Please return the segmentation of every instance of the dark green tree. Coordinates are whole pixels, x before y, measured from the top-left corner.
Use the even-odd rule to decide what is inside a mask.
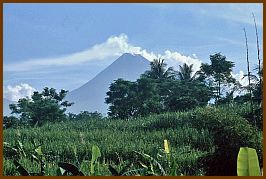
[[[154,59],[154,61],[150,63],[150,70],[148,70],[143,74],[141,75],[140,79],[144,80],[145,79],[149,81],[149,87],[153,86],[151,90],[153,95],[153,99],[149,98],[147,98],[146,102],[149,101],[149,103],[154,103],[152,104],[156,106],[156,113],[165,111],[166,109],[165,102],[166,98],[169,94],[168,88],[168,84],[176,80],[176,71],[171,67],[167,68],[167,64],[166,64],[164,59]],[[153,111],[154,112],[155,108]]]
[[[160,59],[154,59],[154,61],[150,62],[151,69],[145,72],[142,76],[145,77],[155,79],[174,79],[176,74],[172,67],[167,68],[167,64],[164,61],[166,60],[158,58]]]
[[[182,111],[192,109],[198,106],[206,106],[209,100],[211,99],[212,95],[212,91],[205,85],[197,81],[176,81],[172,83],[171,83],[169,87],[168,88],[170,92],[167,98],[166,99],[165,105],[167,106],[167,111]]]
[[[137,114],[143,116],[153,113],[159,113],[163,111],[164,109],[162,102],[161,103],[162,100],[159,88],[161,87],[157,84],[161,84],[157,82],[157,80],[149,78],[141,78],[137,80],[137,90],[136,95],[137,100],[136,101],[138,112]]]
[[[189,65],[185,63],[181,66],[180,64],[179,67],[179,71],[177,73],[177,77],[179,80],[190,81],[196,80],[197,71],[194,75],[192,75],[193,73],[193,64]]]
[[[107,93],[106,103],[109,104],[109,110],[108,115],[113,118],[120,118],[124,119],[132,117],[141,116],[145,116],[151,114],[164,112],[169,111],[175,111],[186,110],[191,109],[197,106],[205,106],[212,96],[212,91],[204,84],[197,80],[193,80],[193,78],[190,71],[190,80],[177,80],[174,76],[174,70],[166,76],[166,65],[163,61],[159,61],[155,61],[158,67],[164,67],[160,70],[156,70],[154,63],[151,63],[151,70],[145,72],[136,82],[132,82],[121,79],[116,80],[115,82],[111,84],[108,92]],[[188,67],[192,69],[192,66]],[[158,73],[156,72],[161,71]]]
[[[68,91],[62,89],[58,94],[55,89],[51,88],[45,87],[42,92],[35,91],[31,97],[31,99],[29,98],[25,98],[19,99],[18,103],[9,105],[9,106],[11,110],[11,114],[17,114],[20,116],[21,120],[26,120],[35,125],[40,125],[47,121],[52,121],[52,122],[64,120],[66,116],[65,113],[66,109],[74,103],[70,103],[67,101],[63,101]]]
[[[115,82],[110,85],[109,90],[106,94],[107,94],[107,98],[105,98],[105,102],[110,105],[109,106],[109,110],[108,115],[113,118],[118,118],[125,119],[136,115],[137,111],[136,100],[136,87],[137,87],[135,82],[132,82],[124,80],[120,78],[116,80],[115,81]]]
[[[210,55],[211,64],[203,63],[201,66],[200,73],[199,71],[200,76],[199,79],[203,81],[208,85],[213,88],[216,98],[215,96],[216,103],[222,96],[222,86],[230,86],[228,85],[233,84],[237,81],[232,77],[231,73],[234,66],[234,64],[232,61],[228,61],[225,56],[224,57],[221,53],[217,53],[213,55]]]

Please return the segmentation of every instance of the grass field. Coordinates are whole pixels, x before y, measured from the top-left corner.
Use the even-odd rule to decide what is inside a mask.
[[[244,105],[240,105],[215,108],[199,108],[186,112],[168,113],[133,119],[125,120],[99,119],[92,119],[72,121],[67,121],[59,123],[48,123],[40,127],[23,127],[15,129],[4,129],[4,142],[8,143],[12,146],[16,146],[19,140],[26,152],[33,148],[34,143],[41,145],[41,149],[45,159],[45,175],[57,175],[58,162],[67,162],[75,165],[86,175],[92,175],[90,171],[91,151],[93,145],[97,145],[100,149],[102,154],[99,160],[99,169],[98,173],[93,175],[112,175],[108,167],[109,164],[118,169],[122,169],[127,164],[133,161],[145,163],[134,151],[144,153],[149,155],[156,159],[168,171],[167,175],[173,175],[170,171],[175,170],[174,175],[209,175],[211,169],[206,165],[217,165],[217,162],[212,164],[203,159],[212,159],[211,156],[216,156],[213,161],[217,160],[221,168],[225,165],[221,159],[223,157],[229,161],[228,166],[234,165],[233,159],[242,145],[247,145],[256,149],[261,161],[262,157],[262,131],[258,131],[244,117],[249,111],[249,107]],[[19,175],[15,168],[13,161],[12,154],[5,149],[4,158],[4,175]],[[40,168],[39,163],[33,161],[28,157],[19,157],[18,162],[30,172],[39,172]],[[164,152],[164,140],[167,139],[170,143],[171,161],[174,161],[175,165],[171,165],[166,162],[167,158]],[[139,167],[135,165],[130,169],[135,169]],[[146,170],[150,170],[149,166]]]

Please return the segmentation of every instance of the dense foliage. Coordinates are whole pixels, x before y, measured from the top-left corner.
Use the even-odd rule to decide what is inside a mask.
[[[67,118],[69,120],[79,120],[94,119],[101,119],[103,118],[102,114],[97,112],[97,111],[94,112],[82,111],[78,114],[70,113],[68,113]]]
[[[48,175],[56,175],[57,162],[67,162],[78,166],[84,174],[90,175],[88,168],[93,144],[98,145],[101,150],[102,156],[99,161],[100,162],[99,175],[112,175],[107,166],[111,164],[120,171],[125,166],[133,162],[141,161],[145,163],[134,151],[142,152],[148,154],[160,162],[167,171],[171,169],[165,162],[165,158],[160,157],[164,139],[168,139],[173,155],[171,160],[176,162],[174,169],[177,175],[228,175],[235,174],[235,156],[241,146],[248,146],[256,149],[262,162],[262,132],[257,132],[253,126],[243,116],[251,111],[248,105],[227,105],[223,107],[213,108],[205,107],[199,108],[186,112],[167,113],[138,118],[130,120],[95,119],[89,118],[82,120],[70,120],[59,123],[47,123],[40,127],[26,127],[15,129],[11,128],[4,130],[4,142],[8,142],[12,146],[16,145],[17,141],[21,141],[26,151],[34,147],[33,142],[41,145],[46,164],[45,173]],[[18,174],[12,161],[14,155],[9,153],[5,148],[4,157],[4,175],[16,175]],[[33,172],[40,171],[40,166],[34,162],[29,158],[22,156],[18,161],[26,168]],[[135,169],[140,166],[134,165]]]
[[[143,116],[151,114],[157,114],[163,112],[171,112],[188,110],[197,107],[206,105],[213,95],[210,87],[209,87],[196,78],[197,72],[193,75],[192,65],[188,66],[187,63],[180,67],[180,71],[178,72],[174,71],[172,67],[167,68],[167,64],[163,60],[159,59],[160,60],[155,59],[150,65],[151,69],[142,74],[139,79],[134,82],[121,79],[117,79],[111,84],[107,93],[106,103],[109,104],[109,110],[108,115],[113,118],[117,118],[124,119],[132,117]]]
[[[72,105],[74,103],[70,103],[67,101],[63,101],[63,100],[66,95],[68,91],[64,90],[61,90],[58,94],[54,88],[51,88],[45,87],[42,92],[35,91],[31,97],[32,98],[25,98],[19,99],[18,103],[16,104],[10,104],[11,113],[13,114],[17,114],[20,116],[20,120],[23,121],[27,121],[32,124],[35,125],[40,125],[47,121],[51,121],[54,122],[63,120],[65,118],[65,114],[66,108]]]
[[[262,100],[262,79],[261,72],[258,73],[258,77],[254,75],[252,76],[255,82],[250,86],[241,86],[239,82],[234,79],[232,75],[234,64],[232,61],[227,60],[225,56],[220,53],[216,53],[210,56],[211,64],[203,63],[202,64],[199,71],[193,72],[193,65],[184,64],[179,66],[179,71],[175,71],[172,67],[167,68],[167,65],[163,59],[156,59],[150,63],[150,70],[148,70],[135,81],[129,81],[121,79],[122,78],[116,80],[110,85],[105,102],[110,105],[108,115],[112,118],[117,118],[124,119],[141,116],[146,116],[152,114],[158,114],[164,112],[173,112],[189,110],[197,107],[206,106],[211,99],[215,100],[215,105],[228,104],[232,102],[237,102],[241,104],[248,102],[256,102],[260,104]],[[255,111],[251,111],[252,119],[256,123],[256,119],[258,116]],[[235,92],[241,92],[241,95],[235,95]],[[246,93],[251,89],[252,94]]]

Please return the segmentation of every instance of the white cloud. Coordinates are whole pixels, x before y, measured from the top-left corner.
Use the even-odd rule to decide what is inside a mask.
[[[201,62],[194,53],[192,57],[183,55],[177,52],[172,52],[166,49],[163,55],[159,54],[155,54],[154,52],[149,52],[141,47],[135,46],[129,43],[128,42],[128,38],[126,34],[121,34],[118,36],[113,36],[109,37],[106,41],[100,44],[97,44],[89,48],[79,52],[58,57],[44,58],[32,59],[17,63],[9,64],[4,64],[4,71],[8,72],[29,71],[40,70],[46,68],[65,66],[81,65],[88,62],[93,61],[98,61],[96,62],[102,61],[108,59],[113,59],[125,53],[139,54],[151,61],[156,58],[160,57],[165,59],[169,66],[175,66],[175,67],[179,64],[183,63],[194,64],[194,70],[199,69]]]
[[[28,84],[22,83],[19,85],[13,86],[13,87],[9,85],[6,87],[4,87],[4,98],[8,99],[9,100],[18,102],[17,101],[21,98],[29,96],[27,97],[29,97],[34,93],[32,92],[36,91],[33,87]]]
[[[241,71],[238,71],[240,72],[235,74],[233,73],[230,74],[234,77],[232,78],[235,78],[238,82],[239,80],[239,83],[243,86],[247,86],[248,84],[248,79],[246,78],[244,78],[244,73],[241,69]]]
[[[231,72],[232,77],[236,79],[236,81],[237,81],[241,84],[239,85],[245,86],[249,85],[248,84],[247,78],[242,78],[244,77],[244,73],[241,69],[241,71],[238,72],[240,73],[235,73],[237,74]],[[235,91],[233,95],[234,97],[239,96],[246,94],[247,91],[243,89],[241,90],[239,90]],[[233,85],[229,87],[231,89],[235,86]]]
[[[246,77],[244,78],[245,73],[241,70],[242,71],[238,71],[240,72],[235,74],[233,73],[231,73],[232,77],[236,79],[243,87],[247,87],[249,83],[248,81],[248,77]],[[239,91],[237,91],[234,95],[234,96],[239,95],[243,95],[247,93],[248,91],[244,89],[243,89]],[[253,84],[257,82],[256,81],[255,79],[251,79],[251,83]]]
[[[231,73],[234,78],[238,81],[239,81],[242,86],[248,86],[249,81],[248,83],[248,77],[246,77],[244,78],[245,73],[241,70],[242,71],[238,71],[240,72],[235,74],[233,73]],[[251,78],[251,83],[256,83],[256,80]]]
[[[45,67],[56,66],[67,66],[83,64],[84,63],[93,60],[100,60],[105,59],[112,56],[117,56],[122,53],[121,49],[128,49],[127,36],[123,34],[119,35],[121,36],[113,36],[107,39],[107,41],[101,44],[97,44],[89,48],[82,51],[71,54],[65,55],[58,57],[31,59],[30,59],[23,62],[12,64],[8,64],[4,65],[4,70],[8,72],[17,71],[28,71]]]
[[[167,65],[168,63],[170,67],[171,66],[177,67],[177,64],[181,64],[185,63],[189,65],[193,64],[193,70],[195,71],[199,70],[202,62],[197,58],[195,54],[192,55],[193,57],[183,55],[177,52],[172,52],[168,50],[166,50],[164,55],[161,57],[166,59]]]

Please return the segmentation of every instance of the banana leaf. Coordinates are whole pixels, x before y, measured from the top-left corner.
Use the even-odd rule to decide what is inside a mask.
[[[240,176],[260,176],[260,170],[257,153],[255,149],[246,147],[241,147],[238,154],[237,165],[237,175]]]

